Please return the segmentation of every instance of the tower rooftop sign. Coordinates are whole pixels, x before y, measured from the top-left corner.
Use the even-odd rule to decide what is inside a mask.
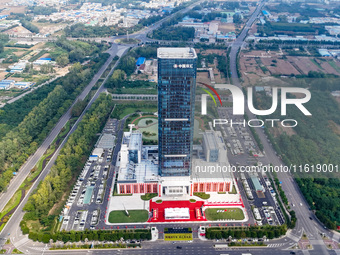
[[[157,51],[157,56],[158,58],[167,59],[182,59],[180,58],[187,59],[193,59],[197,58],[197,55],[194,49],[192,48],[187,47],[185,48],[173,48],[169,47],[163,48],[165,47],[161,48],[158,48]]]

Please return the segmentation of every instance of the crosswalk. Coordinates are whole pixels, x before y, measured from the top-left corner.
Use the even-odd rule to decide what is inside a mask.
[[[284,245],[284,243],[276,243],[272,244],[269,244],[268,243],[267,248],[275,248],[280,247]]]

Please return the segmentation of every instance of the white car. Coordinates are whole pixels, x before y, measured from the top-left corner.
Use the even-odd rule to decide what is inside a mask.
[[[300,206],[302,206],[302,203],[300,203]]]

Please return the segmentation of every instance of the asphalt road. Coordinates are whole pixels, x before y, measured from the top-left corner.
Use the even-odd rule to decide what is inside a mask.
[[[289,201],[293,201],[294,204],[298,205],[301,200],[303,205],[297,208],[293,208],[296,212],[298,219],[297,227],[292,231],[294,236],[302,236],[302,229],[307,233],[314,247],[313,251],[296,252],[296,254],[337,254],[333,251],[327,251],[324,245],[320,241],[320,237],[317,232],[322,230],[331,236],[331,232],[323,230],[323,227],[316,221],[310,221],[308,217],[309,212],[307,204],[304,199],[294,180],[290,177],[285,175],[279,177],[286,178],[282,186],[285,191]],[[81,251],[68,251],[74,254],[137,254],[237,254],[246,253],[248,249],[234,250],[222,250],[216,251],[212,246],[211,242],[184,243],[180,245],[183,249],[175,249],[178,244],[166,243],[161,241],[153,243],[151,242],[143,244],[143,249],[123,250],[91,250],[87,252]],[[231,76],[233,80],[233,84],[240,86],[236,68],[237,52],[242,45],[249,29],[265,3],[261,2],[256,10],[246,24],[244,29],[231,47],[230,60]],[[276,165],[283,164],[277,156],[261,130],[255,130],[257,131],[264,146],[266,154],[266,159]],[[17,220],[17,224],[6,224],[12,227],[5,228],[0,235],[1,238],[8,238],[7,233],[13,233],[12,243],[21,243],[15,239],[21,239],[21,232],[19,228],[19,220]],[[148,40],[147,33],[159,27],[162,22],[158,22],[151,26],[130,36],[130,38],[136,38],[144,41]],[[285,250],[271,249],[267,247],[262,249],[252,249],[250,254],[289,254],[289,251]],[[60,251],[43,251],[41,247],[35,249],[30,246],[28,253],[33,254],[51,253],[60,254]],[[291,239],[286,237],[272,242],[274,244],[284,242],[287,246]],[[20,219],[23,215],[22,211],[17,209],[15,218]],[[169,225],[163,224],[158,224],[157,227],[160,231]],[[189,227],[198,228],[199,224],[188,224]],[[181,11],[182,12],[187,11],[199,2]],[[110,50],[115,51],[115,45]],[[170,16],[161,21],[171,18]],[[184,223],[179,226],[185,227]],[[114,37],[115,40],[121,37]],[[114,156],[117,156],[115,149]],[[252,118],[251,114],[247,114]],[[26,245],[24,241],[22,245]]]
[[[1,246],[6,238],[10,237],[13,242],[16,242],[15,238],[19,238],[20,234],[16,232],[23,215],[22,210],[29,197],[32,192],[45,177],[54,163],[61,149],[66,142],[69,135],[74,132],[85,113],[104,89],[103,82],[82,113],[75,124],[73,126],[52,157],[30,189],[26,194],[25,198],[21,202],[5,226],[0,233],[1,243],[0,241]],[[17,176],[13,180],[9,187],[7,192],[0,198],[0,202],[5,205],[7,202],[15,192],[44,153],[48,147],[53,141],[59,133],[62,128],[71,117],[71,106],[67,113],[63,115],[57,124],[42,144],[35,153],[26,163],[22,168]],[[129,48],[126,46],[120,46],[114,45],[107,51],[110,53],[110,57],[95,75],[88,85],[78,97],[75,102],[79,99],[84,99],[112,61],[113,58],[117,55],[121,56]],[[7,234],[16,233],[15,237]]]
[[[20,169],[17,174],[11,181],[8,187],[7,186],[7,191],[2,193],[0,199],[0,211],[2,210],[21,184],[26,178],[30,172],[30,170],[34,167],[50,145],[70,118],[71,116],[71,110],[73,106],[78,99],[83,100],[88,94],[111,62],[114,57],[119,50],[118,46],[115,45],[107,51],[111,54],[111,55],[104,65],[100,69],[88,85],[83,91],[77,98],[67,112],[63,115],[47,137],[34,154],[28,158],[28,159],[25,163]]]
[[[0,246],[2,246],[7,238],[11,238],[13,244],[23,237],[19,228],[19,224],[24,214],[22,210],[29,197],[32,192],[38,185],[41,180],[43,180],[48,173],[50,168],[56,160],[60,150],[65,143],[68,137],[76,128],[78,123],[82,118],[86,111],[104,89],[102,84],[94,96],[89,103],[68,134],[54,154],[35,182],[27,193],[25,197],[0,233]],[[72,105],[66,113],[61,118],[45,140],[37,150],[26,162],[21,168],[16,177],[13,178],[5,193],[4,192],[0,198],[0,212],[14,194],[17,189],[26,178],[33,167],[34,167],[50,145],[60,132],[71,116]],[[111,55],[105,63],[95,75],[89,84],[77,98],[74,102],[76,102],[78,99],[83,100],[91,90],[107,68],[108,66],[116,55],[120,56],[124,54],[129,47],[134,45],[121,46],[113,43],[112,46],[107,52]],[[143,41],[149,40],[147,37],[147,33],[157,28],[165,21],[171,18],[178,13],[185,13],[204,0],[201,0],[176,13],[169,16],[142,30],[130,35],[130,38],[137,38]],[[111,39],[117,39],[121,37],[114,37]],[[125,36],[121,36],[122,39]]]
[[[312,215],[307,203],[296,183],[290,174],[282,172],[278,172],[278,177],[282,182],[282,187],[287,197],[289,202],[296,206],[292,208],[296,213],[297,219],[297,224],[292,233],[293,237],[301,237],[304,231],[309,238],[311,243],[314,247],[314,252],[310,252],[310,254],[316,253],[314,254],[331,254],[326,248],[319,233],[320,232],[325,232],[331,237],[333,236],[333,232],[325,230],[319,222],[309,219],[309,216]],[[241,85],[237,71],[237,54],[243,43],[249,29],[257,17],[264,4],[263,0],[246,24],[244,29],[231,47],[230,56],[230,70],[233,84],[241,88]],[[262,128],[255,128],[256,131],[264,147],[266,154],[263,160],[263,162],[267,164],[271,163],[275,166],[284,165],[280,158],[277,155],[264,133]],[[256,119],[256,116],[249,111],[247,107],[245,107],[249,119]]]

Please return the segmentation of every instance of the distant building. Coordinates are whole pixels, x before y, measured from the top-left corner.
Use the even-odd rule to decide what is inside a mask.
[[[34,65],[38,65],[49,64],[53,64],[55,63],[51,61],[51,58],[41,58],[33,62]]]
[[[330,52],[326,49],[318,49],[319,54],[323,57],[330,57],[331,56]]]
[[[158,183],[159,179],[158,172],[158,165],[157,158],[153,155],[157,154],[157,146],[142,146],[142,137],[140,132],[128,132],[124,132],[122,142],[120,153],[120,163],[117,182],[117,194],[146,193],[158,193]]]
[[[264,187],[260,184],[258,177],[259,176],[251,175],[250,176],[251,180],[255,188],[256,192],[265,192],[265,191]]]
[[[140,66],[145,63],[145,57],[139,57],[136,62],[136,66]]]
[[[145,71],[145,67],[146,65],[145,64],[141,64],[138,69],[138,71],[141,71],[139,72],[144,73]]]
[[[268,16],[270,16],[270,13],[268,11],[264,10],[262,10],[263,15]]]
[[[11,66],[9,66],[10,70],[10,73],[24,72],[23,71],[26,66],[27,62],[28,61],[19,61],[19,62]]]
[[[21,89],[26,89],[32,86],[34,84],[31,82],[15,82],[14,87]]]
[[[209,162],[217,162],[219,157],[219,148],[217,139],[216,134],[214,131],[207,131],[203,133],[203,149],[205,156],[206,161]]]
[[[131,161],[136,164],[141,162],[142,143],[142,135],[140,132],[136,132],[131,134],[130,139],[128,150],[129,156],[129,161]]]
[[[2,80],[0,83],[0,89],[5,90],[7,90],[13,87],[15,83],[15,81],[13,80]]]

